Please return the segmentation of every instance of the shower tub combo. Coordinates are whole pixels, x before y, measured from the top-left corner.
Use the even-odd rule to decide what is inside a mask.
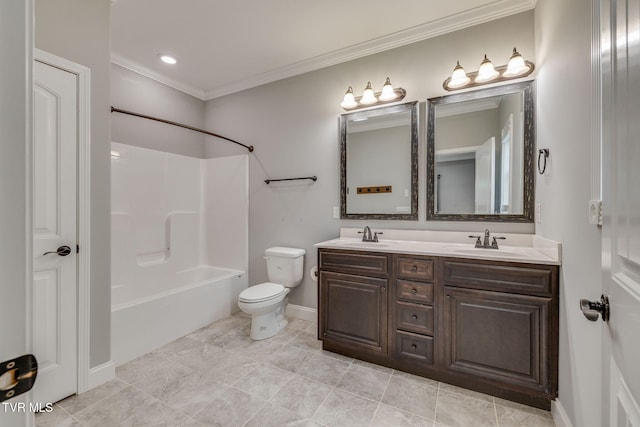
[[[248,255],[248,163],[246,155],[217,159],[196,159],[112,142],[111,282],[111,338],[112,359],[117,366],[149,352],[237,311],[237,295],[248,286],[246,273]]]

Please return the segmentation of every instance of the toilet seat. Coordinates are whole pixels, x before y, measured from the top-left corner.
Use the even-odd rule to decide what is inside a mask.
[[[252,286],[244,290],[239,294],[238,298],[240,302],[252,304],[255,303],[263,302],[279,298],[285,293],[286,289],[283,285],[270,282],[267,282]]]

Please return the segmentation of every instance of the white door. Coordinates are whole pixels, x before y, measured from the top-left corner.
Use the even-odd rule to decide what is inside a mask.
[[[33,282],[33,317],[32,321],[34,353],[39,363],[38,379],[33,389],[33,401],[44,403],[55,402],[75,393],[77,389],[77,372],[76,303],[77,283],[76,248],[77,236],[76,214],[77,92],[76,75],[36,61],[34,65],[34,157]]]
[[[494,213],[495,197],[495,137],[491,137],[476,150],[475,165],[475,214],[487,214]]]
[[[640,426],[640,166],[640,40],[640,0],[602,0],[603,41],[603,204],[603,292],[608,296],[610,304],[610,320],[604,324],[603,343],[603,425],[614,426]],[[609,14],[615,19],[609,20]]]

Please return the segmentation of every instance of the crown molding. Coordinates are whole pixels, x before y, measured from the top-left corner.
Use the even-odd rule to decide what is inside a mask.
[[[195,87],[176,80],[141,65],[135,62],[114,54],[112,53],[111,58],[111,62],[151,79],[159,82],[180,91],[199,99],[205,101],[205,92]]]
[[[206,101],[226,95],[298,75],[317,70],[424,40],[533,9],[536,4],[537,0],[499,0],[487,5],[466,11],[378,38],[282,67],[263,73],[256,74],[244,79],[209,90],[202,90],[163,75],[124,58],[112,54],[112,62],[200,99]]]

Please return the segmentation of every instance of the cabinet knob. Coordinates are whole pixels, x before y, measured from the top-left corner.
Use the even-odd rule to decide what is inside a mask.
[[[411,292],[413,293],[411,294],[417,294],[417,290],[416,288],[412,288]]]
[[[414,351],[415,350],[417,349],[417,345],[416,344],[412,344],[411,347]]]
[[[417,265],[413,265],[412,269],[413,271],[417,271],[418,270],[418,266]]]
[[[417,320],[418,319],[417,315],[414,314],[410,317],[414,320]]]

